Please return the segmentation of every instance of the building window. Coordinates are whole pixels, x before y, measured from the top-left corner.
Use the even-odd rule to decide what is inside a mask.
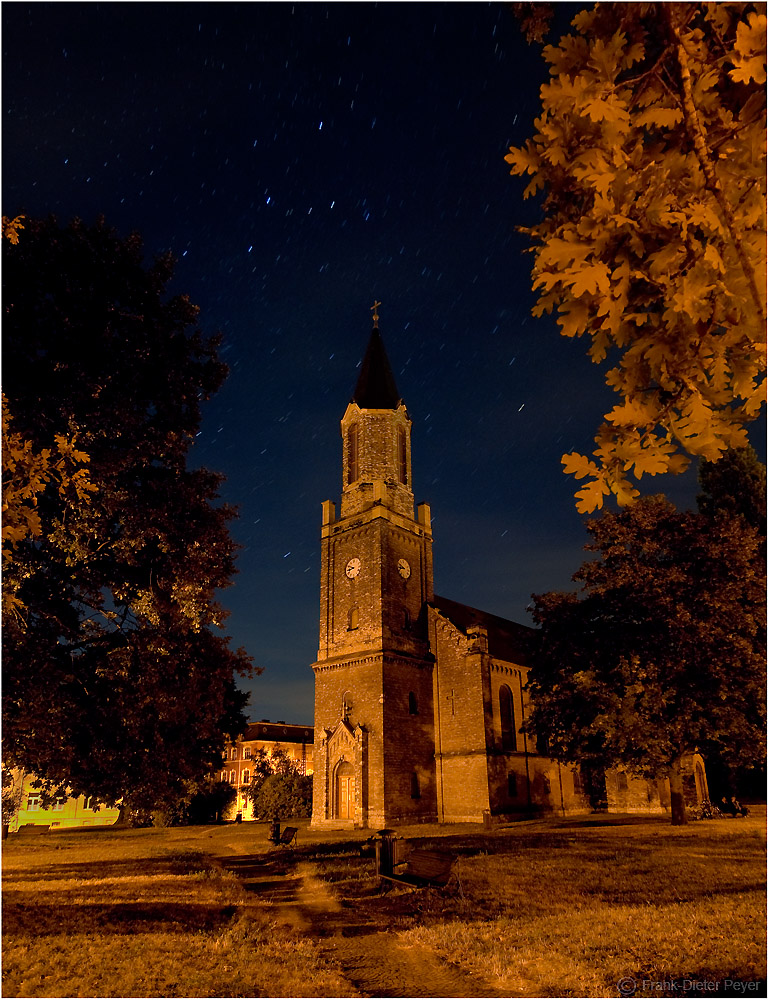
[[[405,428],[401,427],[398,430],[398,459],[399,479],[402,484],[407,484],[407,447],[406,432]]]
[[[410,715],[418,715],[418,705],[417,698],[414,692],[408,692],[408,709]]]
[[[499,690],[499,701],[502,744],[502,750],[515,750],[516,748],[513,697],[510,687],[506,685],[502,685]]]
[[[359,478],[359,454],[358,425],[354,423],[350,427],[348,431],[347,444],[348,484],[351,484]]]
[[[250,782],[250,771],[247,769],[243,771],[241,780],[242,784],[248,785]]]
[[[411,629],[412,622],[410,613],[408,609],[404,609],[404,627],[407,631]]]
[[[573,788],[575,794],[583,794],[583,787],[582,776],[579,767],[572,772],[573,778]]]
[[[250,760],[252,756],[251,748],[249,747],[245,747],[243,753],[244,759]]]
[[[510,771],[507,776],[508,796],[514,799],[517,795],[517,773]]]
[[[62,811],[64,808],[66,802],[66,798],[61,797],[57,797],[52,807],[53,811]]]
[[[421,794],[418,775],[417,775],[416,771],[411,774],[411,799],[421,799]]]
[[[237,760],[238,758],[238,752],[237,747],[233,747],[231,753],[231,759],[233,760]]]
[[[236,772],[235,770],[231,770],[229,774],[229,783],[234,784],[236,783]]]
[[[355,607],[350,609],[348,617],[348,630],[350,631],[358,629],[359,625],[359,614],[358,609],[359,608]]]
[[[41,806],[41,797],[38,795],[29,795],[27,799],[27,807],[26,807],[28,811],[36,811],[40,810]]]
[[[549,795],[551,791],[551,784],[550,779],[548,775],[543,775],[543,789],[545,794]]]
[[[93,810],[93,798],[89,796],[84,799],[84,807],[83,805],[84,810]]]

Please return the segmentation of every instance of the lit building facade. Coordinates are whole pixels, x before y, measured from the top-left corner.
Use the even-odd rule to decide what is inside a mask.
[[[253,806],[245,793],[253,776],[253,756],[260,750],[264,750],[271,756],[277,750],[281,750],[287,754],[300,774],[313,775],[314,728],[284,722],[270,723],[268,719],[255,723],[249,724],[241,738],[225,746],[223,767],[217,774],[220,780],[231,784],[237,791],[237,797],[226,811],[225,818],[232,819],[239,813],[244,821],[254,819]]]

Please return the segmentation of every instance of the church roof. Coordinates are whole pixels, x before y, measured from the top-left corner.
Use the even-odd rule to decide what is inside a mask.
[[[362,408],[383,409],[397,409],[401,400],[378,327],[374,326],[362,363],[360,373],[352,400]]]
[[[483,626],[488,632],[489,652],[494,658],[525,666],[529,662],[532,639],[536,630],[532,628],[436,595],[430,605],[464,633],[473,625]]]

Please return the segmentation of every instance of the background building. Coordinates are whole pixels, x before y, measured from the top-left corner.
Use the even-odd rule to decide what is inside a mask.
[[[291,724],[281,721],[272,724],[267,719],[248,725],[244,735],[234,743],[228,743],[225,748],[225,760],[222,770],[217,774],[220,780],[227,782],[237,789],[237,797],[226,811],[225,818],[232,819],[239,813],[244,821],[254,819],[253,807],[246,795],[246,790],[253,776],[252,758],[258,750],[265,750],[270,756],[279,749],[287,753],[301,775],[313,775],[314,732],[312,727]]]
[[[6,793],[8,800],[14,806],[14,812],[9,821],[8,832],[13,834],[25,826],[45,827],[51,830],[113,825],[117,821],[120,812],[119,808],[102,806],[92,797],[75,797],[59,796],[51,806],[44,806],[41,792],[34,788],[35,775],[16,770],[12,774],[12,788]]]

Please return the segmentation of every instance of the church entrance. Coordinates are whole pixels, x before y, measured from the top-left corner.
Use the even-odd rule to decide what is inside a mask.
[[[336,819],[355,819],[355,785],[354,770],[352,764],[348,762],[341,762],[336,771],[336,788],[335,792],[336,812]]]

